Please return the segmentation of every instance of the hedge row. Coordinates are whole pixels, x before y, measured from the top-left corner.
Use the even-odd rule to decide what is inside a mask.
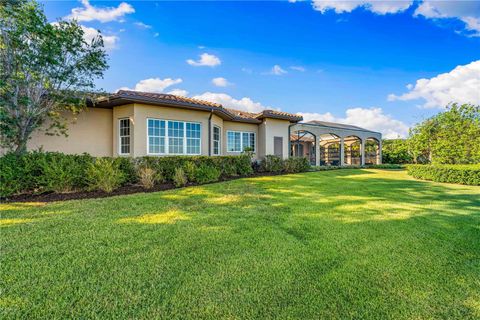
[[[55,192],[59,193],[76,191],[95,190],[102,190],[109,192],[123,185],[138,183],[146,187],[159,183],[173,183],[178,186],[184,185],[188,182],[201,184],[236,176],[247,176],[256,172],[296,172],[307,171],[309,167],[307,160],[302,158],[295,158],[284,160],[271,156],[267,157],[270,162],[278,164],[278,168],[262,163],[252,163],[250,155],[209,157],[205,156],[178,156],[127,158],[122,157],[112,158],[95,158],[87,154],[79,155],[69,155],[53,152],[42,152],[36,151],[20,156],[10,154],[0,157],[0,197],[7,197],[14,194]]]
[[[407,165],[407,170],[408,174],[415,178],[425,180],[469,185],[480,185],[480,164],[466,165],[423,165],[415,164],[413,165]]]

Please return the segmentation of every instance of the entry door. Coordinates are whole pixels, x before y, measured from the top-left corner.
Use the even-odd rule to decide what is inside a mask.
[[[283,137],[274,137],[274,155],[279,157],[283,158]]]

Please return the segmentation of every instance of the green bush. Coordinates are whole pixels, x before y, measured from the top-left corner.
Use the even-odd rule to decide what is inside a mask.
[[[284,171],[288,173],[296,173],[308,171],[310,167],[310,165],[307,159],[308,158],[300,157],[290,157],[292,158],[285,159],[283,163],[284,167]]]
[[[220,176],[220,171],[214,167],[205,165],[201,165],[195,169],[194,177],[196,182],[200,184],[201,184],[218,181]]]
[[[260,165],[260,170],[264,172],[280,173],[282,172],[293,173],[304,172],[310,170],[310,165],[307,159],[303,157],[293,157],[283,160],[279,157],[274,155],[267,155],[263,160]]]
[[[173,181],[174,185],[177,187],[181,187],[186,185],[188,181],[184,171],[183,168],[179,167],[181,168],[177,168],[174,170]]]
[[[197,167],[194,162],[190,161],[188,161],[184,164],[183,169],[184,171],[188,181],[193,182],[195,182],[195,173],[197,169]]]
[[[86,172],[86,175],[88,187],[89,190],[102,190],[109,193],[121,186],[124,181],[125,183],[126,174],[122,172],[120,168],[121,162],[117,161],[111,158],[97,158],[95,162],[91,163],[89,167]]]
[[[428,180],[439,182],[455,183],[469,185],[480,185],[480,164],[475,164],[473,165],[407,165],[407,170],[408,174],[417,179]]]
[[[267,172],[279,173],[283,171],[284,167],[283,166],[283,162],[281,158],[277,156],[273,155],[267,155],[263,160],[261,163],[261,167],[260,167],[262,171]]]

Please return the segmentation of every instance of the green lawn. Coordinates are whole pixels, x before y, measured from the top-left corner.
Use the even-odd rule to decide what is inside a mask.
[[[267,318],[410,319],[480,319],[480,187],[474,187],[426,182],[413,180],[403,171],[349,169],[282,176],[252,178],[165,192],[56,203],[0,204],[1,283],[0,302],[2,318],[196,318],[263,319]]]

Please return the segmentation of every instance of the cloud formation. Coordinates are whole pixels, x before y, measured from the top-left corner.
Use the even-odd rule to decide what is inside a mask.
[[[378,15],[395,14],[401,13],[410,8],[415,8],[413,16],[418,17],[422,17],[433,20],[446,19],[456,19],[462,21],[465,27],[461,32],[456,31],[468,36],[480,37],[480,1],[440,1],[426,0],[422,1],[404,0],[399,1],[377,0],[353,0],[349,1],[337,0],[313,0],[312,3],[314,10],[320,11],[322,14],[329,11],[333,11],[338,14],[350,13],[355,10],[360,8]]]
[[[394,119],[392,116],[384,114],[382,108],[365,108],[357,107],[347,109],[344,117],[337,117],[329,112],[323,114],[317,113],[298,113],[304,117],[304,121],[318,120],[323,121],[340,123],[353,125],[374,131],[382,132],[383,138],[391,139],[400,137],[403,138],[407,136],[409,127],[406,124],[399,120]]]
[[[222,87],[228,87],[226,86],[231,85],[231,83],[227,81],[228,80],[222,77],[218,77],[213,79],[212,78],[212,82],[215,86]]]
[[[270,74],[277,75],[282,75],[288,73],[286,70],[282,69],[280,65],[274,65],[271,70],[270,73]]]
[[[307,70],[303,67],[301,66],[290,66],[290,69],[297,71],[303,72]]]
[[[401,12],[409,8],[413,3],[413,1],[387,1],[365,0],[340,1],[334,0],[329,0],[325,1],[321,0],[313,0],[312,3],[314,9],[323,13],[327,11],[332,10],[338,13],[348,13],[358,8],[362,8],[371,12],[382,15],[387,14],[392,14],[396,13]]]
[[[106,7],[102,8],[93,6],[90,4],[89,0],[81,0],[83,7],[72,8],[70,15],[65,18],[70,19],[75,19],[80,22],[85,21],[92,21],[97,20],[103,23],[113,21],[120,21],[127,14],[134,13],[135,9],[130,4],[123,2],[118,5],[118,7]]]
[[[150,29],[153,27],[150,25],[146,24],[142,22],[135,22],[134,25],[141,29]]]
[[[248,97],[244,97],[240,99],[236,99],[227,94],[223,93],[218,93],[207,92],[197,95],[192,98],[199,99],[219,103],[226,107],[232,108],[238,110],[256,113],[261,111],[265,109],[272,109],[271,107],[263,106],[260,102],[256,102],[252,100],[252,99]]]
[[[179,96],[184,96],[184,97],[188,96],[188,91],[181,89],[174,89],[166,93]]]
[[[446,73],[440,74],[435,77],[428,79],[420,79],[416,81],[415,85],[411,84],[407,85],[408,92],[401,95],[389,94],[388,101],[402,100],[402,101],[422,99],[425,100],[423,107],[428,108],[445,108],[450,102],[480,104],[480,59],[465,65],[458,66],[451,71]]]
[[[137,91],[150,92],[163,93],[165,89],[176,84],[182,83],[183,80],[179,78],[175,79],[169,78],[162,79],[158,78],[151,78],[142,80],[137,83],[133,89],[127,87],[123,87],[117,90],[133,90]],[[182,90],[183,93],[187,91]]]
[[[187,63],[192,66],[206,66],[213,67],[221,64],[221,60],[216,56],[211,54],[205,53],[204,53],[200,55],[200,59],[195,61],[196,60],[190,59],[186,60]]]

